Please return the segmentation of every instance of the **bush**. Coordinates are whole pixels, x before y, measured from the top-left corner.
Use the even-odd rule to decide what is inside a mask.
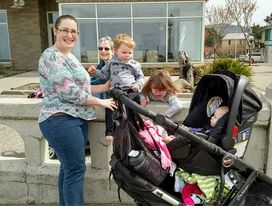
[[[244,63],[239,61],[240,60],[235,60],[228,58],[220,58],[216,59],[211,63],[207,65],[203,74],[199,74],[202,76],[206,74],[220,73],[228,71],[232,72],[238,75],[243,75],[249,78],[253,75],[253,72],[251,67]]]
[[[224,72],[229,71],[234,73],[238,75],[243,75],[249,78],[250,80],[250,78],[253,74],[252,68],[243,62],[241,62],[238,60],[236,60],[224,57],[222,57],[215,59],[213,62],[205,64],[200,64],[202,65],[195,66],[196,77],[195,78],[195,84],[197,84],[202,77],[207,74],[221,73]]]
[[[206,72],[208,65],[206,64],[202,64],[200,65],[194,66],[194,67],[196,74],[195,80],[194,81],[196,85],[202,77],[206,74]]]

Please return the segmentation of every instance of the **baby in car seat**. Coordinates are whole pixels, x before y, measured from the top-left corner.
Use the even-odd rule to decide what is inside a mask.
[[[218,107],[215,111],[214,115],[211,117],[210,122],[211,127],[215,127],[219,119],[223,117],[228,111],[229,113],[229,108],[226,106],[220,106],[222,107]]]
[[[211,129],[199,128],[188,127],[184,125],[182,125],[182,127],[194,133],[203,133],[208,135],[212,132],[213,128],[215,128],[218,122],[223,116],[229,112],[229,108],[226,106],[219,106],[215,111],[213,115],[210,119],[210,123]],[[174,139],[176,137],[173,135],[164,135],[162,140],[166,143],[168,143]],[[210,138],[210,142],[215,143],[216,140],[211,140]],[[213,136],[212,138],[214,138]]]

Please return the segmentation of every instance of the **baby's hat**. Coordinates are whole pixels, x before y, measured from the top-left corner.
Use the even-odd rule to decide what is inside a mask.
[[[215,110],[221,105],[223,101],[221,97],[217,96],[215,96],[211,98],[207,104],[206,113],[207,111],[207,116],[210,117],[214,114]]]

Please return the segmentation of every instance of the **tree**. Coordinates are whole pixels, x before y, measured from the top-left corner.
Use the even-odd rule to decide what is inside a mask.
[[[262,36],[262,31],[264,27],[265,26],[260,26],[258,23],[256,26],[254,23],[251,29],[254,37],[254,43],[256,44],[254,44],[256,48],[259,48],[260,46],[260,44]]]
[[[238,26],[241,30],[244,35],[246,41],[249,49],[249,59],[251,59],[251,55],[253,39],[250,36],[252,19],[253,15],[257,8],[257,1],[255,0],[226,0],[227,2],[228,9],[230,13],[230,15],[234,21]],[[250,60],[249,63],[250,65]]]
[[[213,31],[212,32],[210,28],[207,28],[207,35],[205,39],[205,46],[209,47],[213,47],[214,46],[214,42]]]
[[[206,10],[206,16],[207,22],[209,25],[210,26],[209,31],[209,35],[213,38],[214,44],[214,56],[217,56],[215,55],[218,44],[220,43],[224,36],[224,32],[227,26],[233,22],[233,21],[230,17],[230,13],[226,6],[222,6],[218,5],[220,6],[215,6],[207,7]]]
[[[269,17],[268,15],[264,20],[268,25],[269,26],[271,26],[272,24],[272,12]]]

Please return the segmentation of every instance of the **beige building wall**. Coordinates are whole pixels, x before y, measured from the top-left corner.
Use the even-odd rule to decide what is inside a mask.
[[[239,39],[235,40],[231,39],[232,40],[225,39],[227,40],[222,40],[220,47],[218,48],[218,52],[225,56],[229,55],[234,56],[236,50],[236,54],[237,58],[240,54],[246,54],[248,50],[248,47],[245,40],[243,39]]]
[[[0,9],[7,10],[9,37],[11,56],[11,63],[15,69],[37,69],[38,61],[41,53],[47,46],[47,32],[46,11],[49,10],[56,9],[55,0],[24,0],[25,4],[23,8],[19,9],[11,8],[13,4],[13,0],[0,0]]]

